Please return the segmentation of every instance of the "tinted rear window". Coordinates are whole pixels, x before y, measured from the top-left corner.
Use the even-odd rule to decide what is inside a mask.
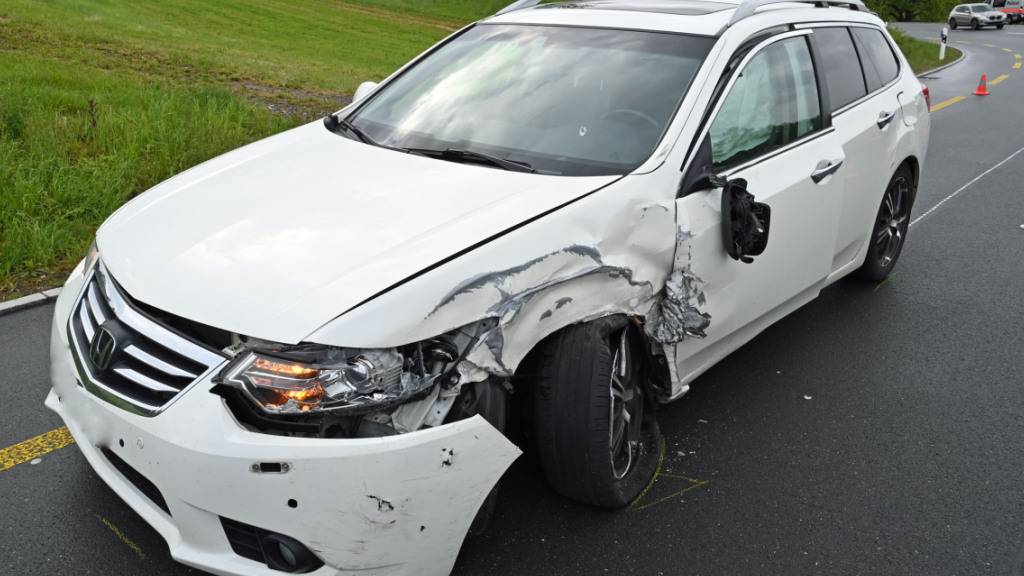
[[[831,27],[815,29],[814,37],[820,52],[830,97],[832,111],[842,108],[867,94],[864,77],[854,43],[847,28],[843,27]]]
[[[899,65],[897,59],[884,35],[879,30],[866,28],[852,28],[853,34],[857,38],[860,49],[869,91],[874,91],[895,79],[899,71]]]

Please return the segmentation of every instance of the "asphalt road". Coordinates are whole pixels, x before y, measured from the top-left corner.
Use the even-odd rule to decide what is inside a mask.
[[[953,42],[969,52],[965,62],[928,78],[935,105],[966,96],[934,113],[930,156],[917,202],[915,223],[895,277],[877,288],[843,281],[797,313],[780,322],[699,379],[687,399],[661,410],[660,419],[668,448],[662,472],[653,488],[633,509],[614,513],[595,510],[557,498],[542,482],[536,463],[527,457],[515,464],[504,482],[493,528],[487,535],[466,542],[455,575],[562,575],[623,574],[664,575],[833,574],[1024,575],[1024,360],[1021,351],[1024,314],[1024,116],[1024,71],[1012,67],[1024,49],[1024,26],[1001,31],[953,32]],[[0,574],[195,574],[170,560],[165,543],[102,483],[72,446],[0,473]],[[47,336],[52,308],[42,307],[0,318],[0,449],[61,426],[41,405],[48,386]],[[992,79],[1008,73],[986,99],[970,95],[983,71]],[[915,36],[937,37],[938,25],[907,27]]]

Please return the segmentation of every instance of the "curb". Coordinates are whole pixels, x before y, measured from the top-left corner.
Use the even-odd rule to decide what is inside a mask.
[[[62,288],[58,287],[6,302],[0,302],[0,316],[7,315],[19,311],[53,302],[59,295]]]
[[[939,72],[958,64],[966,58],[967,52],[963,48],[957,47],[957,48],[961,53],[960,57],[953,61],[949,63],[927,71],[917,74],[917,77],[920,78]]]
[[[963,61],[967,56],[967,50],[960,46],[954,46],[957,50],[961,51],[961,57],[956,58],[948,64],[945,64],[937,68],[933,68],[932,70],[927,70],[918,75],[918,78],[922,78],[931,74],[935,74],[937,72],[941,72],[946,69],[957,65]],[[933,43],[938,46],[938,42]]]

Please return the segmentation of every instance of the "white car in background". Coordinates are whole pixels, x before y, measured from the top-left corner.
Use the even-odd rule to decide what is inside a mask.
[[[1007,22],[1007,15],[986,3],[978,3],[974,4],[963,4],[954,7],[949,16],[949,27],[954,30],[960,26],[969,27],[975,31],[988,25],[1002,30]]]
[[[45,403],[64,419],[89,463],[112,488],[166,539],[175,560],[221,575],[294,573],[440,576],[449,573],[468,529],[485,525],[500,477],[521,451],[506,435],[512,423],[525,430],[553,489],[580,502],[616,509],[636,498],[653,474],[661,441],[654,408],[683,396],[696,376],[851,272],[876,283],[892,272],[903,247],[929,136],[928,95],[878,19],[859,2],[592,0],[540,5],[526,0],[452,35],[380,84],[362,86],[353,105],[327,118],[230,152],[162,183],[117,211],[98,231],[95,247],[71,275],[56,305],[52,339],[52,390]]]

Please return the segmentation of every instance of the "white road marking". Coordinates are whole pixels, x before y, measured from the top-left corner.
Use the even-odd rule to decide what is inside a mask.
[[[1024,151],[1023,146],[1008,157],[976,177],[958,189],[912,221],[910,227],[914,226],[937,210],[942,206],[985,177],[1009,162]]]

